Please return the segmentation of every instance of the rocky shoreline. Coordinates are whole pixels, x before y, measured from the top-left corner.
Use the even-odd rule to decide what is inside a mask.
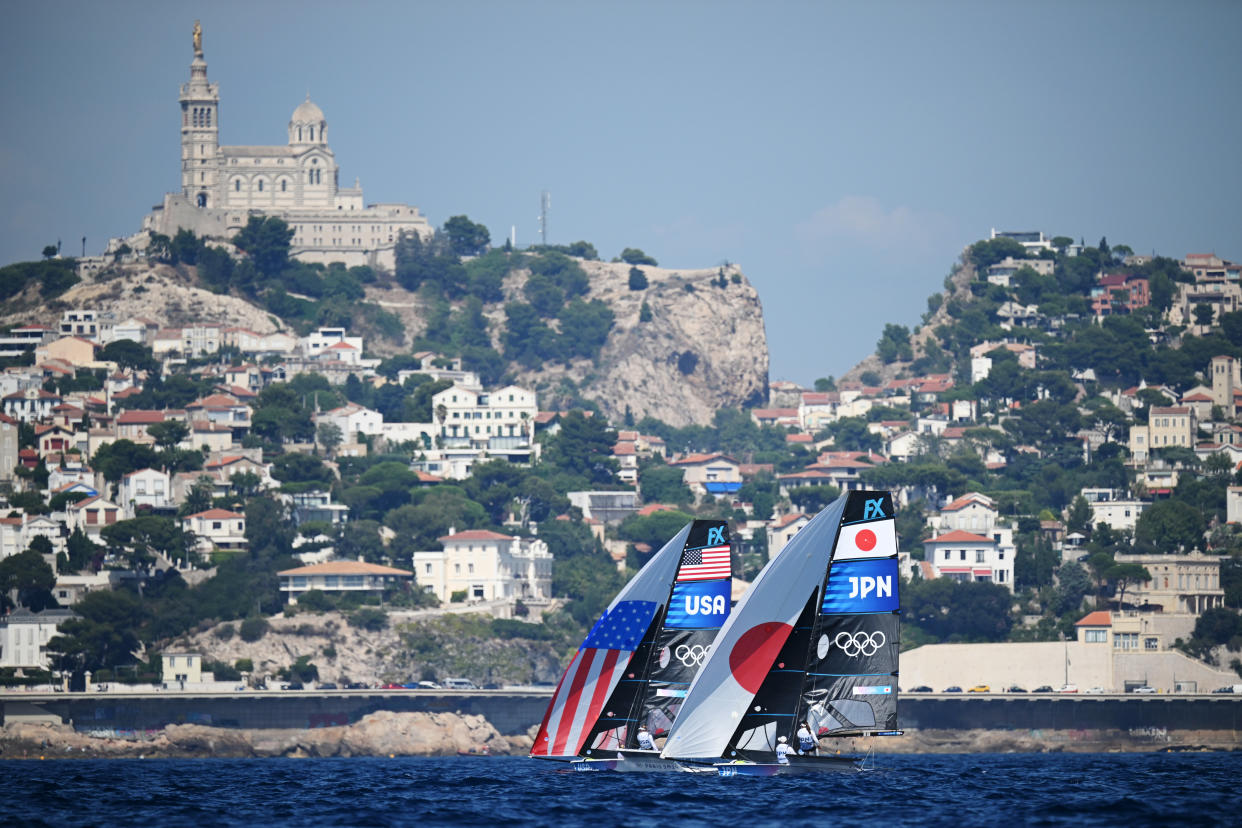
[[[140,732],[80,731],[68,725],[20,722],[6,723],[0,730],[0,759],[123,758],[225,758],[395,756],[445,756],[462,754],[499,755],[526,755],[533,740],[527,735],[502,736],[483,716],[437,713],[379,711],[368,715],[354,724],[310,729],[251,729],[225,728],[191,724],[170,724],[161,730]]]
[[[143,732],[79,731],[67,725],[13,722],[0,728],[0,759],[161,758],[370,757],[480,755],[527,755],[534,734],[502,735],[482,716],[464,714],[379,711],[350,725],[305,729],[238,729],[174,723],[160,730]],[[1167,731],[1157,727],[1132,731],[1094,730],[908,730],[904,736],[842,741],[839,752],[846,754],[886,754],[1225,751],[1242,749],[1242,737],[1231,731]]]

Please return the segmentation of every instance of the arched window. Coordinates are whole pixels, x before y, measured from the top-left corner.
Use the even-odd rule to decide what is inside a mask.
[[[298,141],[301,142],[303,138],[302,137],[302,128],[298,126],[297,136],[298,134]]]
[[[235,185],[235,192],[240,192],[240,179],[235,179],[234,183]]]
[[[288,180],[282,179],[280,183],[281,183],[281,191],[286,193],[287,189],[287,181]]]
[[[257,190],[261,193],[264,189],[264,184],[263,180],[259,180],[257,183]]]
[[[314,138],[314,127],[310,127],[309,130],[309,139],[312,143],[315,139]]]
[[[198,207],[203,208],[207,207],[207,193],[199,193],[197,197],[197,203]]]

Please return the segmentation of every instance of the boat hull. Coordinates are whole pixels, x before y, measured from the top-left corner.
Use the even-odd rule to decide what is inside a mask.
[[[658,752],[649,751],[622,750],[609,757],[586,757],[571,763],[574,770],[582,772],[620,772],[624,773],[645,772],[714,772],[714,768],[707,766],[698,766],[684,763],[674,760],[660,758]]]
[[[789,763],[737,761],[726,763],[719,763],[714,766],[720,777],[749,776],[769,777],[774,776],[811,775],[826,773],[857,772],[861,770],[860,759],[856,757],[837,756],[827,757],[805,756],[791,756]]]

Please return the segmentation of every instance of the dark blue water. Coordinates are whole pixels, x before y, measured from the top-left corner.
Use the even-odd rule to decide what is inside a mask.
[[[551,764],[523,758],[5,761],[0,763],[0,825],[284,826],[525,825],[548,826],[767,826],[852,825],[1053,826],[1239,825],[1242,809],[1235,788],[1242,766],[1242,754],[1124,755],[952,755],[879,757],[873,771],[812,777],[730,778],[685,774],[585,774],[561,771]]]

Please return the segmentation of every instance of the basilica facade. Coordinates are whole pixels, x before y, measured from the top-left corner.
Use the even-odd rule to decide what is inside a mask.
[[[339,261],[351,266],[364,264],[393,269],[395,244],[400,232],[414,232],[429,238],[432,228],[416,207],[403,204],[365,204],[361,186],[340,187],[337,161],[328,141],[328,123],[321,109],[308,98],[295,108],[288,124],[287,146],[220,145],[220,97],[218,85],[209,81],[202,49],[201,30],[196,23],[189,81],[180,87],[181,190],[167,195],[144,222],[144,229],[171,236],[184,227],[203,237],[231,238],[253,215],[281,217],[294,231],[290,254],[299,260],[324,263]]]

